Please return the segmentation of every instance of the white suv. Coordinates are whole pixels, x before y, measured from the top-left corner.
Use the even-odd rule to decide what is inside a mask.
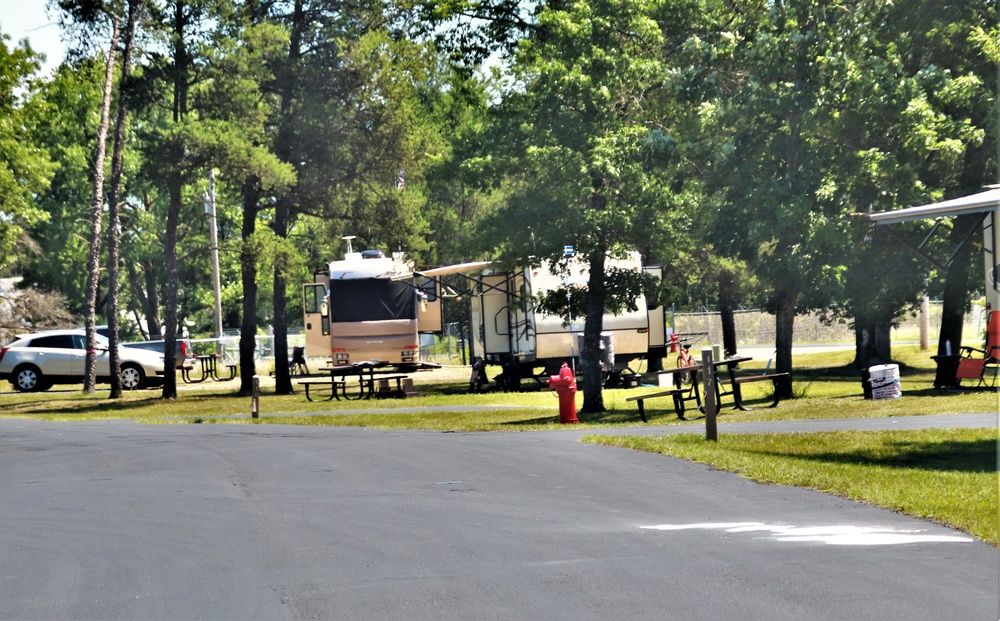
[[[84,378],[86,351],[86,335],[84,329],[53,330],[18,336],[14,341],[0,349],[0,380],[9,380],[16,390],[26,392],[46,390],[54,384],[70,384],[82,382]],[[123,389],[132,390],[163,383],[164,374],[164,356],[159,353],[119,346],[120,371]],[[110,344],[106,338],[97,334],[96,374],[98,382],[108,382],[110,377],[108,348]]]

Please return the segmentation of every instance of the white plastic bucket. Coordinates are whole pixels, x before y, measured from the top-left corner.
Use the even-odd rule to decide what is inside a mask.
[[[901,391],[899,371],[898,365],[894,364],[878,365],[869,368],[870,379],[873,399],[891,399],[902,397]]]

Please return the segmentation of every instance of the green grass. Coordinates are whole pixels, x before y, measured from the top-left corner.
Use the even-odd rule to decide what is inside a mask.
[[[994,545],[1000,545],[1000,504],[997,473],[997,429],[946,429],[931,430],[862,432],[855,431],[785,434],[721,434],[717,443],[692,434],[657,437],[621,436],[587,436],[584,441],[649,451],[691,460],[734,472],[758,482],[798,486],[838,495],[910,515],[925,518],[963,530]]]
[[[467,371],[459,369],[447,377],[436,372],[413,374],[421,397],[407,400],[308,402],[300,388],[294,395],[261,394],[259,422],[475,431],[547,429],[558,427],[557,399],[544,388],[520,393],[467,394]],[[894,349],[901,368],[903,399],[874,401],[861,398],[860,374],[850,366],[852,352],[800,355],[795,358],[795,399],[782,401],[777,408],[740,413],[725,404],[719,415],[722,422],[824,418],[886,417],[950,413],[995,412],[1000,406],[1000,394],[987,391],[941,391],[933,389],[934,367],[928,355],[913,346]],[[147,422],[245,422],[251,408],[249,397],[238,396],[239,382],[190,385],[178,383],[178,400],[160,400],[158,389],[125,394],[120,400],[108,400],[106,389],[89,396],[74,390],[58,390],[26,395],[7,393],[0,395],[0,415],[65,420],[124,418]],[[635,403],[626,401],[627,397],[657,390],[652,385],[630,390],[604,390],[605,413],[579,413],[580,427],[642,426]],[[670,399],[656,399],[646,402],[649,424],[700,425],[701,421],[677,421]],[[747,385],[748,397],[763,397],[771,384],[764,382]],[[748,371],[764,369],[765,361],[753,361],[742,366]],[[399,408],[422,408],[423,413],[393,412]],[[653,375],[646,375],[646,383],[656,383]]]

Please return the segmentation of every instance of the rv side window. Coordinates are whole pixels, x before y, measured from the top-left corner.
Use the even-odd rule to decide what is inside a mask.
[[[433,279],[425,277],[419,277],[416,281],[416,285],[420,291],[425,296],[422,301],[433,302],[437,300],[436,289],[436,283]]]
[[[325,291],[323,285],[307,285],[304,289],[304,309],[306,313],[321,313],[321,305]]]

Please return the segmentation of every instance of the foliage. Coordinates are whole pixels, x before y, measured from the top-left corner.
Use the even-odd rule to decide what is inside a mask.
[[[659,234],[686,230],[684,208],[692,202],[690,194],[672,182],[677,168],[677,140],[671,133],[675,119],[663,81],[670,70],[662,51],[673,45],[674,27],[688,19],[697,24],[690,4],[623,1],[543,6],[538,11],[536,28],[519,46],[511,67],[510,83],[496,108],[477,166],[491,170],[510,185],[504,206],[483,218],[480,228],[481,247],[490,251],[502,265],[535,265],[545,259],[557,264],[564,246],[570,243],[589,269],[583,363],[587,411],[602,410],[599,373],[586,371],[587,364],[596,364],[596,346],[609,294],[605,281],[605,256],[622,258],[627,251],[648,249]]]
[[[715,0],[595,0],[566,4],[484,0],[387,4],[378,2],[181,0],[153,3],[141,27],[136,71],[125,82],[130,111],[121,223],[123,305],[155,333],[169,305],[172,329],[212,325],[208,220],[202,212],[208,170],[216,170],[225,327],[258,326],[298,305],[298,282],[343,251],[341,235],[358,235],[357,246],[406,251],[419,266],[491,258],[508,267],[561,259],[563,245],[572,244],[596,278],[574,294],[574,308],[590,316],[588,342],[593,344],[600,313],[629,304],[640,283],[602,275],[604,258],[635,250],[663,268],[660,302],[714,308],[722,274],[735,274],[734,300],[782,311],[786,332],[796,312],[816,307],[867,332],[887,330],[923,291],[946,293],[943,272],[913,259],[902,247],[848,214],[891,209],[967,193],[992,180],[996,166],[995,108],[996,8],[984,0],[940,3],[935,0],[734,3]],[[88,186],[99,98],[100,55],[108,27],[92,11],[121,3],[60,0],[61,20],[74,44],[72,58],[47,79],[35,79],[36,58],[26,45],[0,49],[0,267],[43,290],[59,291],[79,311],[85,270]],[[565,292],[556,292],[539,307],[563,315]],[[244,306],[245,266],[259,269],[246,293],[260,308]],[[923,238],[930,222],[900,226],[907,237]]]
[[[32,96],[30,79],[39,68],[39,59],[26,42],[14,47],[8,47],[9,37],[0,33],[0,270],[13,261],[18,241],[26,228],[49,217],[35,203],[34,196],[46,188],[57,166],[31,138],[26,128],[31,123],[23,102]]]
[[[31,226],[28,233],[38,242],[39,253],[27,258],[22,270],[27,281],[39,286],[62,292],[70,302],[73,312],[81,313],[83,309],[86,266],[90,223],[89,203],[93,190],[89,178],[93,155],[93,144],[100,110],[102,63],[94,59],[59,66],[50,78],[40,83],[36,92],[24,108],[30,119],[31,142],[46,152],[51,160],[58,163],[49,186],[36,196],[37,204],[48,214],[48,218]]]

